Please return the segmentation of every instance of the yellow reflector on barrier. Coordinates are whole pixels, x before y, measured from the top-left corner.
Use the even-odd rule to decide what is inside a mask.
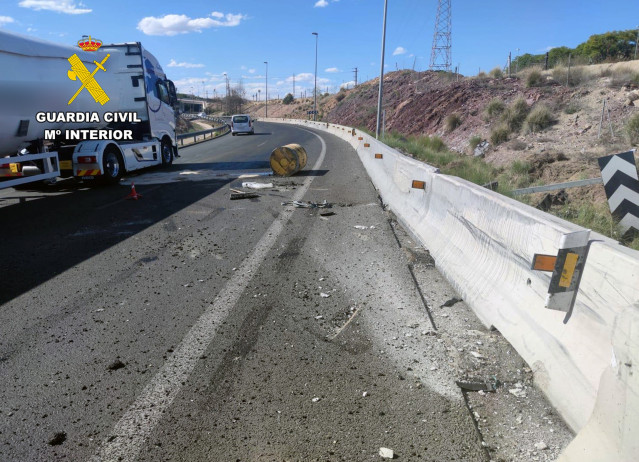
[[[417,189],[425,189],[425,182],[423,181],[413,180],[412,183],[412,188]]]
[[[560,279],[559,284],[560,287],[570,287],[572,279],[577,264],[578,258],[578,254],[572,253],[567,253],[565,262]]]
[[[375,155],[375,159],[381,159],[383,158],[383,154],[379,153],[376,153]]]

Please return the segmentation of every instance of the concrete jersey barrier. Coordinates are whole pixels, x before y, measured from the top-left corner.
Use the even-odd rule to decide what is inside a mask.
[[[639,461],[639,442],[633,436],[639,428],[639,374],[633,374],[632,368],[639,364],[639,252],[624,247],[608,238],[592,232],[590,249],[572,318],[566,325],[562,321],[565,313],[544,309],[550,278],[550,274],[530,270],[533,254],[539,253],[556,255],[560,239],[563,235],[583,228],[456,177],[440,174],[438,169],[410,158],[367,135],[339,125],[287,119],[269,119],[270,121],[297,124],[327,131],[349,142],[355,149],[382,198],[406,228],[428,248],[438,267],[486,326],[495,326],[515,348],[533,370],[536,383],[566,422],[578,435],[560,458],[563,462],[590,461]]]

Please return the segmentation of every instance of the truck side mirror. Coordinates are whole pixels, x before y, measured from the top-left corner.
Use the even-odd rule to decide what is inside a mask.
[[[178,100],[176,90],[174,83],[170,80],[166,81],[169,92],[170,104],[175,110],[178,106]]]

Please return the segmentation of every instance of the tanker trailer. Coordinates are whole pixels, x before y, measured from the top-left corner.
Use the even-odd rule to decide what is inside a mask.
[[[90,37],[80,40],[77,47],[55,44],[35,38],[0,31],[0,150],[0,188],[58,176],[74,176],[81,179],[98,179],[116,184],[125,172],[161,164],[169,166],[177,153],[176,126],[176,110],[177,98],[174,84],[167,78],[156,58],[138,42],[104,45],[98,40]]]

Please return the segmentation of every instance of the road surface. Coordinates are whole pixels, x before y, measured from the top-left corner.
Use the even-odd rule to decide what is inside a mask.
[[[0,296],[0,455],[2,461],[112,460],[141,461],[378,461],[380,447],[392,448],[399,460],[478,461],[489,460],[464,401],[451,379],[458,371],[445,371],[447,348],[433,326],[391,222],[353,149],[339,139],[302,128],[257,122],[255,136],[224,137],[181,149],[181,158],[167,171],[157,169],[133,175],[114,187],[91,187],[72,181],[26,191],[0,190],[2,290]],[[254,177],[251,181],[274,182],[274,188],[260,191],[260,198],[229,201],[229,187],[242,184],[236,175],[268,172],[268,156],[275,147],[294,142],[306,147],[309,159],[303,173],[290,178]],[[333,208],[297,208],[281,204],[289,200],[327,201]],[[435,287],[446,282],[437,274],[427,285],[430,292],[452,291]],[[132,180],[142,199],[126,200]]]

